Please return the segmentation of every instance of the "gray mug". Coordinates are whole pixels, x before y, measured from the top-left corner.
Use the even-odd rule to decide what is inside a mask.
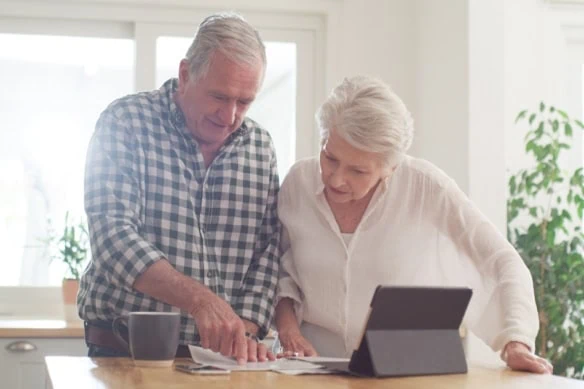
[[[139,366],[156,367],[167,367],[172,365],[175,357],[179,341],[180,321],[180,314],[177,312],[132,312],[127,316],[117,317],[112,323],[112,329],[115,336],[121,344],[125,346],[132,357],[135,365]],[[128,342],[121,336],[119,327],[122,323],[128,328]]]

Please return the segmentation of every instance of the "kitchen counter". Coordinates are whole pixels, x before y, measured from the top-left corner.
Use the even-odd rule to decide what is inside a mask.
[[[84,333],[83,322],[79,320],[72,322],[68,322],[64,320],[19,319],[0,319],[0,338],[84,338]]]

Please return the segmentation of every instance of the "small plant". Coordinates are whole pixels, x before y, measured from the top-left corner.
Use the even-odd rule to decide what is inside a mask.
[[[534,159],[533,165],[512,175],[508,180],[509,194],[507,204],[508,238],[518,251],[531,272],[534,283],[536,300],[539,311],[540,330],[536,342],[536,351],[554,364],[554,373],[580,379],[584,378],[584,239],[582,231],[584,204],[584,178],[582,166],[567,172],[560,167],[560,157],[570,149],[574,129],[580,130],[584,128],[584,124],[578,120],[571,119],[566,113],[542,102],[536,111],[521,111],[515,122],[527,122],[529,127],[525,140],[525,152]]]
[[[65,222],[61,235],[56,235],[52,230],[48,241],[52,253],[50,258],[51,262],[56,260],[66,264],[66,271],[64,279],[70,279],[79,280],[84,269],[88,255],[89,245],[88,232],[86,224],[83,220],[76,223],[71,222],[68,211],[65,215]]]

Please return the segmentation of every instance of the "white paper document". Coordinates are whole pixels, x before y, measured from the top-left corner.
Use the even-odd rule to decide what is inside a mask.
[[[336,372],[330,369],[320,368],[322,369],[302,370],[273,370],[277,372],[288,375],[294,375],[317,374],[335,374]],[[350,359],[346,358],[324,357],[316,356],[318,357],[298,357],[297,360],[302,361],[318,364],[322,362],[343,362],[348,363]]]
[[[212,366],[233,371],[273,371],[288,374],[325,374],[328,372],[320,367],[322,366],[317,365],[318,361],[331,360],[331,358],[302,358],[306,360],[294,359],[290,359],[282,358],[275,361],[257,362],[249,362],[244,365],[239,365],[235,359],[224,356],[211,350],[196,346],[189,345],[189,351],[194,362],[204,365]],[[347,360],[335,358],[333,360]]]

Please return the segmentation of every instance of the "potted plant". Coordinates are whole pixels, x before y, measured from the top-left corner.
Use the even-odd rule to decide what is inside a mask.
[[[60,234],[50,233],[49,241],[52,253],[50,258],[51,262],[56,260],[63,263],[66,268],[62,284],[63,301],[65,306],[65,315],[68,320],[72,317],[77,317],[76,310],[76,298],[79,287],[79,279],[87,263],[89,248],[89,243],[88,232],[86,224],[83,220],[76,222],[71,221],[68,211],[65,215],[64,226]]]
[[[533,165],[510,176],[508,183],[509,195],[507,203],[508,238],[518,251],[530,270],[534,283],[536,300],[539,311],[540,330],[536,342],[536,351],[554,364],[554,373],[580,379],[584,378],[584,238],[582,230],[584,203],[584,176],[582,166],[567,171],[560,166],[566,152],[570,150],[574,130],[582,130],[584,125],[581,121],[572,119],[565,112],[543,103],[534,111],[523,110],[518,114],[516,122],[528,123],[528,131],[525,137],[525,153],[533,159]]]

